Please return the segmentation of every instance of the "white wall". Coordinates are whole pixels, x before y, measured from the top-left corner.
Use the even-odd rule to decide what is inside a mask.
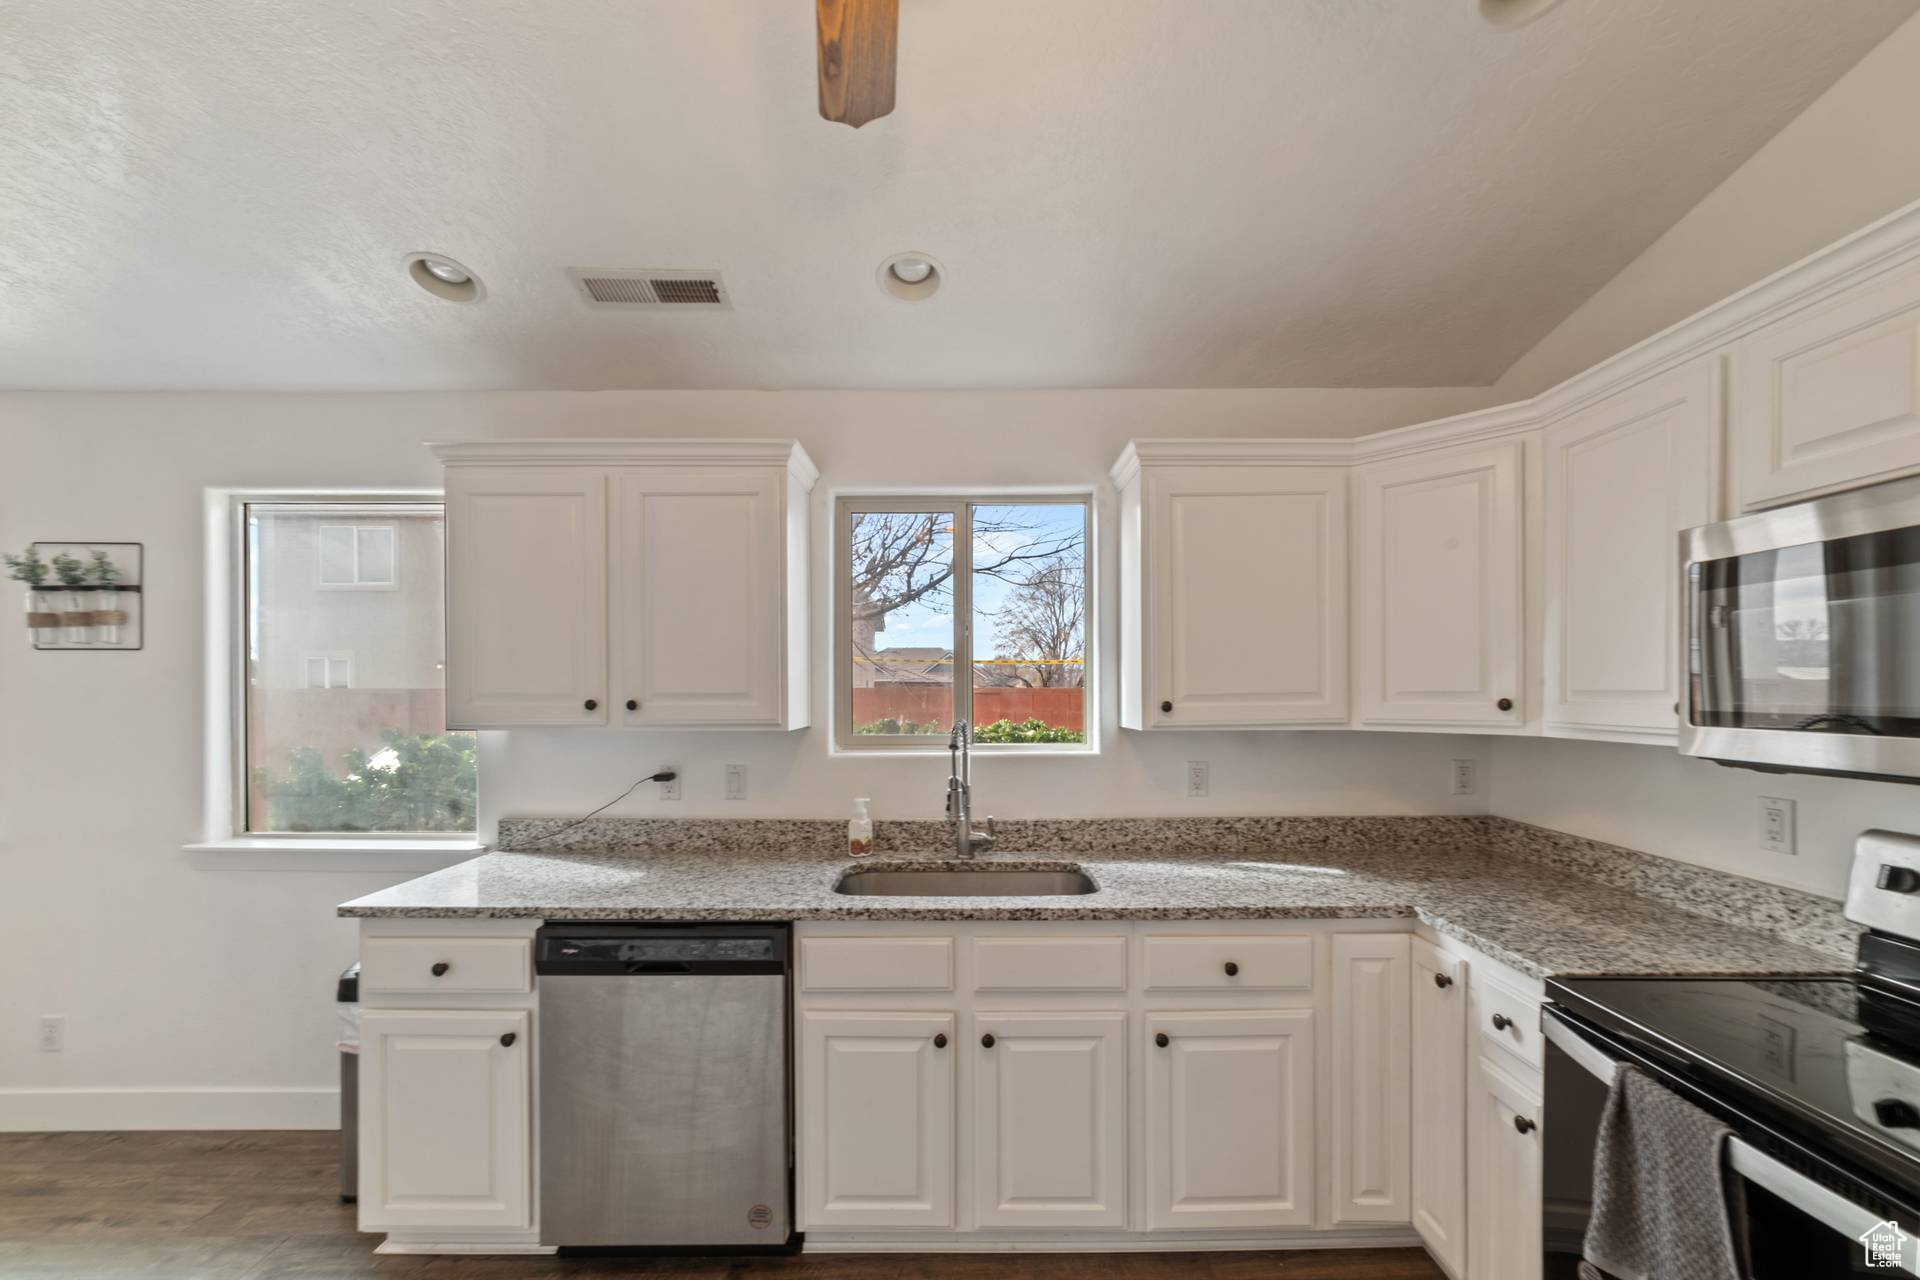
[[[1492,743],[1490,810],[1499,815],[1836,898],[1844,895],[1853,839],[1863,830],[1877,827],[1920,833],[1920,786],[1797,775],[1769,775],[1680,756],[1670,748],[1561,740],[1495,739]],[[1798,820],[1798,854],[1773,854],[1760,846],[1760,798],[1764,796],[1795,800]]]
[[[423,439],[515,435],[791,435],[802,439],[826,474],[815,496],[818,568],[825,568],[824,516],[831,486],[1038,483],[1098,487],[1124,440],[1136,435],[1355,435],[1482,404],[1483,391],[1380,391],[955,393],[504,393],[454,396],[0,394],[0,547],[72,536],[146,543],[147,647],[140,653],[35,653],[18,632],[0,635],[0,973],[0,1128],[326,1124],[333,1102],[331,979],[354,957],[354,927],[333,917],[334,904],[406,877],[406,870],[238,871],[230,858],[182,852],[199,834],[201,770],[201,491],[206,486],[406,486],[438,483]],[[1477,739],[1339,733],[1194,735],[1165,740],[1110,733],[1100,758],[982,763],[977,779],[984,811],[1012,815],[1177,813],[1396,813],[1476,810],[1484,801],[1445,793],[1450,756],[1487,757]],[[687,736],[598,732],[489,735],[481,795],[488,810],[577,812],[610,798],[640,773],[669,762],[687,770],[687,798],[674,810],[636,796],[632,812],[840,815],[853,794],[874,795],[879,818],[940,814],[945,760],[830,760],[823,680],[815,680],[816,727],[803,733]],[[1212,799],[1188,802],[1176,790],[1184,759],[1211,762]],[[748,762],[752,799],[729,807],[719,796],[725,762]],[[35,1052],[39,1015],[67,1015],[66,1052]],[[1110,573],[1101,606],[1111,633]],[[824,663],[825,612],[815,618]]]
[[[1920,197],[1920,100],[1920,16],[1904,24],[1503,375],[1494,389],[1496,402],[1535,394]],[[1757,774],[1685,758],[1666,748],[1562,741],[1495,740],[1491,812],[1835,897],[1843,893],[1852,839],[1863,829],[1880,826],[1920,832],[1920,786]],[[1792,858],[1769,853],[1758,846],[1759,796],[1781,796],[1798,801],[1800,853]]]
[[[1535,394],[1913,201],[1920,193],[1920,79],[1920,15],[1908,20],[1507,371],[1495,384],[1495,402],[1503,403]]]

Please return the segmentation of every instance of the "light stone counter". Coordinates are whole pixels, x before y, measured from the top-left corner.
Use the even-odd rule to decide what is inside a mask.
[[[564,826],[559,821],[513,820],[502,831],[525,851],[492,853],[342,905],[340,915],[363,918],[517,917],[556,920],[1014,920],[1415,918],[1529,974],[1798,974],[1845,971],[1850,965],[1852,933],[1828,900],[1493,818],[1281,819],[1003,824],[1003,835],[1042,852],[990,855],[993,865],[1083,869],[1099,887],[1089,895],[1041,898],[855,897],[833,891],[847,869],[926,865],[934,855],[887,853],[856,861],[837,851],[836,824],[784,822],[680,825],[598,823],[588,836],[610,851],[542,850]],[[939,824],[901,824],[890,847],[925,843]],[[583,835],[566,829],[569,847]]]

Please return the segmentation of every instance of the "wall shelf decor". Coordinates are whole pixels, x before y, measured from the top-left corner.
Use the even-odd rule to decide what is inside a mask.
[[[35,542],[21,555],[4,554],[7,576],[24,588],[25,620],[34,649],[129,651],[143,648],[143,544],[120,542]]]

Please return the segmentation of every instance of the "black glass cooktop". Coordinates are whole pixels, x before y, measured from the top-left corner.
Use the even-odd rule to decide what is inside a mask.
[[[1549,981],[1548,1000],[1711,1092],[1788,1122],[1792,1128],[1845,1144],[1908,1187],[1920,1187],[1920,998],[1902,985],[1837,977],[1784,980],[1592,978]]]

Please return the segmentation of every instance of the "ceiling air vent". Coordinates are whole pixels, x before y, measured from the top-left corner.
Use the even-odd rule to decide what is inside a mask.
[[[568,274],[589,306],[610,309],[733,309],[725,286],[719,272],[673,269],[569,269]]]

